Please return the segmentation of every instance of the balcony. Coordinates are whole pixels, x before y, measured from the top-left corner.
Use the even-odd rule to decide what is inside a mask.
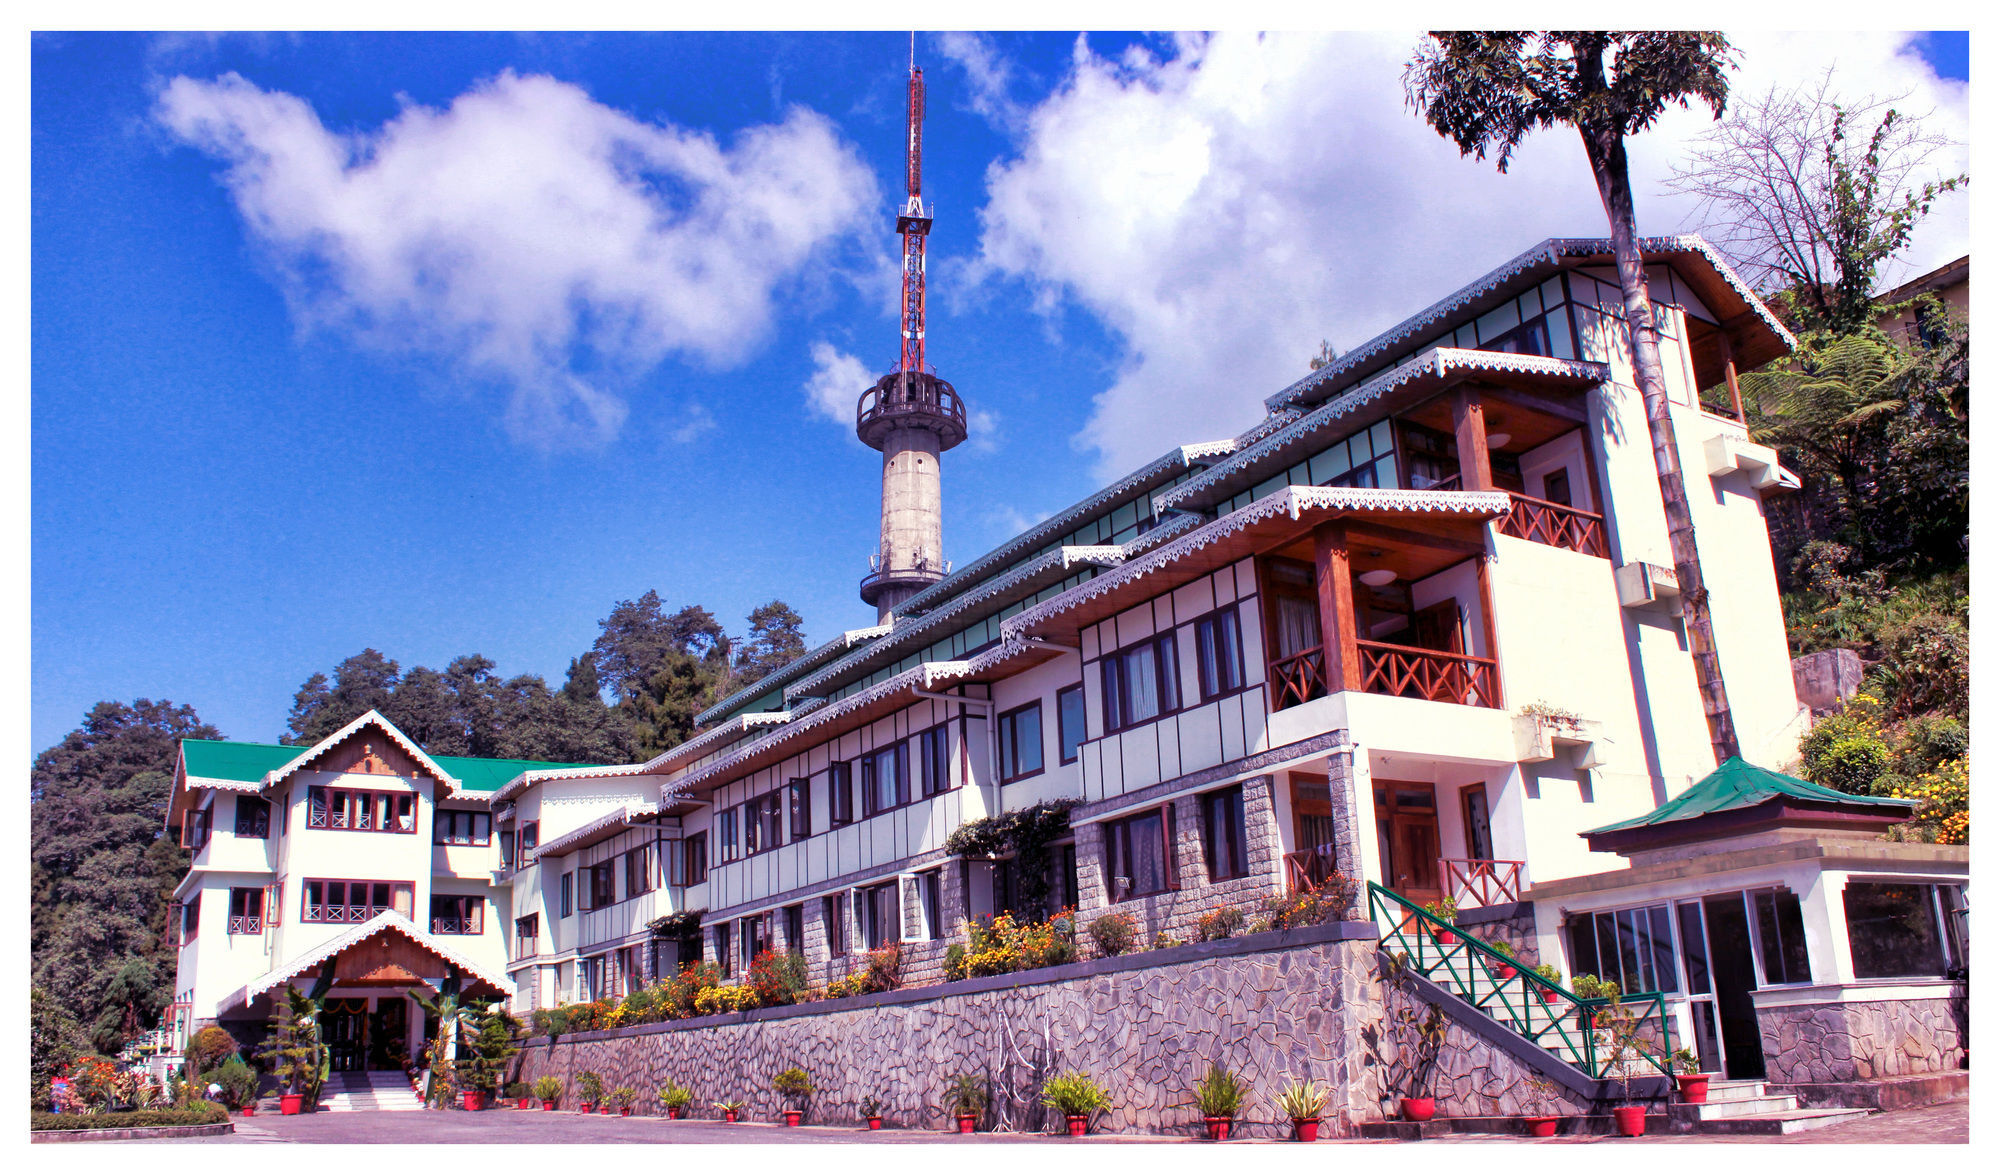
[[[1361,690],[1372,693],[1491,708],[1499,706],[1497,683],[1498,668],[1496,659],[1378,642],[1356,640],[1361,662]]]
[[[1609,557],[1602,515],[1518,493],[1510,493],[1511,511],[1497,523],[1501,534],[1602,558]]]
[[[1521,901],[1523,861],[1439,858],[1441,886],[1445,893],[1464,907],[1488,906],[1515,903]]]
[[[257,935],[263,932],[263,919],[261,915],[229,915],[226,933],[233,935]]]
[[[940,451],[948,450],[967,439],[966,416],[963,402],[949,383],[927,372],[891,372],[863,394],[857,404],[857,436],[870,447],[881,451],[890,433],[902,429],[923,429],[938,434]]]
[[[1333,845],[1320,845],[1313,848],[1285,854],[1283,860],[1287,892],[1294,893],[1317,888],[1337,873]]]

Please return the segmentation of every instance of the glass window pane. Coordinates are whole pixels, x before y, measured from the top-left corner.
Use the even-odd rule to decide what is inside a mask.
[[[1058,694],[1060,754],[1063,760],[1068,761],[1075,759],[1079,753],[1080,743],[1084,740],[1086,727],[1083,691],[1081,687],[1071,687]]]
[[[1707,947],[1700,903],[1686,902],[1679,905],[1678,910],[1680,922],[1682,956],[1686,962],[1690,989],[1694,994],[1712,991],[1707,954]]]
[[[1855,975],[1862,979],[1904,976],[1941,976],[1946,966],[1938,929],[1931,885],[1849,882],[1845,894],[1846,916]]]
[[[1126,875],[1131,883],[1131,894],[1151,894],[1165,889],[1165,874],[1162,856],[1162,821],[1160,815],[1156,812],[1126,821],[1125,834],[1130,855]]]
[[[1162,703],[1162,711],[1172,711],[1180,708],[1177,643],[1173,635],[1169,634],[1157,641]]]
[[[1596,969],[1590,972],[1600,979],[1621,980],[1618,971],[1618,933],[1614,914],[1607,912],[1595,914],[1598,953],[1595,960]]]
[[[1038,704],[1015,715],[1014,751],[1016,762],[1016,774],[1032,773],[1042,768],[1042,742],[1040,724],[1040,710]]]
[[[1124,667],[1124,683],[1129,693],[1126,701],[1129,722],[1141,722],[1155,717],[1160,713],[1158,668],[1155,649],[1149,644],[1130,649],[1120,654]]]
[[[1648,908],[1652,954],[1652,974],[1653,990],[1677,993],[1680,989],[1678,971],[1674,964],[1673,939],[1669,910],[1665,904]]]

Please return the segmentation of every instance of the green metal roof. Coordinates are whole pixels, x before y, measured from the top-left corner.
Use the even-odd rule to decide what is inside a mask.
[[[258,743],[183,739],[181,746],[188,776],[258,784],[268,772],[279,769],[307,751],[309,747]],[[433,755],[432,759],[469,792],[492,792],[526,770],[583,768],[595,765],[587,764]]]
[[[1587,831],[1581,835],[1590,836],[1692,819],[1720,812],[1753,807],[1779,798],[1815,802],[1915,808],[1917,801],[1884,797],[1857,795],[1831,789],[1794,777],[1750,764],[1734,756],[1704,779],[1647,814]]]

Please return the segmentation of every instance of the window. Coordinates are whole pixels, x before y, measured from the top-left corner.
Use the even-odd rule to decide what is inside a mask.
[[[998,736],[1000,761],[999,777],[1002,784],[1038,774],[1043,770],[1043,752],[1041,732],[1041,708],[1039,700],[1001,715],[998,720]]]
[[[897,942],[900,937],[900,884],[896,879],[859,890],[859,910],[863,943],[866,949],[879,949]]]
[[[1762,891],[1753,895],[1766,984],[1809,983],[1811,979],[1799,901],[1796,895],[1787,890]]]
[[[1179,708],[1177,656],[1174,636],[1169,633],[1116,652],[1102,661],[1107,731],[1118,730],[1152,720]]]
[[[539,923],[539,914],[526,916],[515,919],[516,952],[514,956],[518,959],[530,957],[538,953]]]
[[[804,907],[801,903],[783,908],[782,912],[785,939],[784,946],[788,952],[803,955],[805,951]]]
[[[1235,607],[1229,607],[1201,619],[1195,624],[1201,696],[1205,700],[1241,689],[1243,685],[1243,677],[1238,616]]]
[[[625,895],[630,897],[649,892],[654,889],[650,846],[642,845],[629,850],[624,854],[625,872]]]
[[[539,821],[528,821],[520,824],[519,846],[523,853],[539,846]]]
[[[731,948],[731,939],[729,923],[717,923],[714,928],[714,941],[716,961],[723,977],[728,978],[734,975],[734,960]]]
[[[415,797],[411,795],[367,790],[332,788],[315,786],[308,789],[308,827],[316,829],[415,833]]]
[[[1465,788],[1461,794],[1461,800],[1465,831],[1465,842],[1469,856],[1474,859],[1484,861],[1493,859],[1490,816],[1485,785],[1478,784]]]
[[[570,917],[574,910],[574,872],[566,872],[561,875],[560,884],[560,899],[559,903],[560,917]]]
[[[202,894],[198,891],[191,895],[181,908],[181,938],[183,943],[194,941],[197,936],[199,928],[199,915]]]
[[[837,958],[846,954],[846,916],[844,895],[831,895],[822,899],[822,922],[827,951],[830,958]]]
[[[1170,840],[1173,804],[1105,823],[1107,888],[1114,902],[1153,894],[1177,887]]]
[[[516,834],[514,830],[503,830],[499,835],[500,855],[500,865],[502,870],[510,870],[514,868],[516,856]]]
[[[614,861],[604,861],[585,867],[585,910],[593,910],[616,904]]]
[[[439,935],[475,935],[483,933],[484,898],[474,895],[434,895],[431,900],[431,933]]]
[[[390,909],[410,916],[413,887],[409,882],[350,880],[308,879],[303,888],[302,921],[316,923],[363,923]]]
[[[752,849],[766,850],[778,847],[784,843],[783,802],[779,792],[774,790],[751,802],[755,810],[756,842]]]
[[[1951,887],[1922,884],[1849,881],[1845,890],[1845,911],[1855,976],[1860,979],[1942,975],[1959,960],[1955,948],[1956,895]]]
[[[238,796],[235,803],[235,820],[234,835],[241,838],[266,839],[269,835],[271,806],[267,800],[258,797]]]
[[[211,814],[209,810],[198,810],[184,813],[180,846],[198,852],[207,844],[209,838]]]
[[[1547,315],[1535,318],[1495,338],[1481,343],[1479,349],[1483,350],[1543,356],[1554,356],[1550,341]]]
[[[941,891],[942,887],[942,869],[934,869],[917,875],[916,880],[924,919],[923,934],[924,939],[936,940],[942,937]]]
[[[937,795],[952,788],[949,748],[948,726],[942,724],[920,732],[917,737],[918,763],[923,795],[927,797]]]
[[[812,833],[811,817],[810,784],[809,779],[795,778],[788,783],[787,800],[792,842],[796,843],[809,837]]]
[[[1616,982],[1624,993],[1652,991],[1679,992],[1681,983],[1675,963],[1673,929],[1668,905],[1657,905],[1570,915],[1565,922],[1572,974],[1589,974]]]
[[[487,812],[438,809],[435,814],[434,844],[484,846],[491,843],[491,814]]]
[[[1076,862],[1076,848],[1073,841],[1052,846],[1052,870],[1058,875],[1052,878],[1051,895],[1060,894],[1060,906],[1073,910],[1077,909],[1080,903]]]
[[[708,866],[707,833],[703,831],[690,834],[684,839],[683,878],[682,884],[687,885],[699,884],[705,881]]]
[[[721,862],[736,860],[742,853],[742,848],[738,833],[739,810],[734,806],[718,810],[716,814],[716,825]]]
[[[862,757],[861,783],[864,819],[908,803],[907,768],[907,743],[899,742]]]
[[[769,915],[751,915],[742,919],[742,960],[746,968],[753,964],[757,956],[772,949],[771,935],[772,931]]]
[[[1060,762],[1067,764],[1077,759],[1081,742],[1086,738],[1085,699],[1083,686],[1079,684],[1059,689],[1056,698],[1057,704]]]
[[[255,888],[234,887],[230,891],[230,903],[227,933],[232,935],[243,934],[261,934],[264,927],[263,917],[265,892],[261,887]]]
[[[854,821],[854,808],[852,771],[852,762],[837,762],[830,764],[828,772],[829,789],[830,825],[837,828]]]
[[[1201,798],[1203,845],[1211,881],[1246,877],[1249,871],[1243,791],[1240,785],[1205,794]]]

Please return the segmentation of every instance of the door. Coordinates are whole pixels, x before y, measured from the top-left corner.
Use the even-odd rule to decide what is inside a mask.
[[[1443,898],[1438,875],[1439,844],[1437,810],[1433,784],[1379,781],[1375,790],[1376,812],[1384,875],[1390,889],[1412,900],[1425,904]]]
[[[1287,859],[1287,883],[1294,887],[1322,885],[1335,867],[1334,842],[1335,836],[1329,780],[1323,774],[1289,773],[1291,803],[1294,820],[1293,852]]]
[[[1459,607],[1455,599],[1439,602],[1416,612],[1413,639],[1415,647],[1454,654],[1462,654],[1464,650],[1462,625]]]
[[[402,1067],[404,1052],[407,1046],[408,1012],[407,1000],[402,997],[382,997],[378,1000],[379,1008],[368,1016],[367,1026],[368,1068],[379,1070],[396,1070]]]
[[[1719,1019],[1728,1079],[1763,1079],[1765,1074],[1760,1035],[1751,996],[1757,982],[1753,967],[1751,937],[1742,894],[1732,893],[1705,898],[1702,904],[1708,939],[1709,963],[1713,977],[1716,1012]]]
[[[341,1072],[366,1070],[366,1045],[367,1008],[365,999],[335,999],[327,1002],[325,1019],[332,1070]]]

